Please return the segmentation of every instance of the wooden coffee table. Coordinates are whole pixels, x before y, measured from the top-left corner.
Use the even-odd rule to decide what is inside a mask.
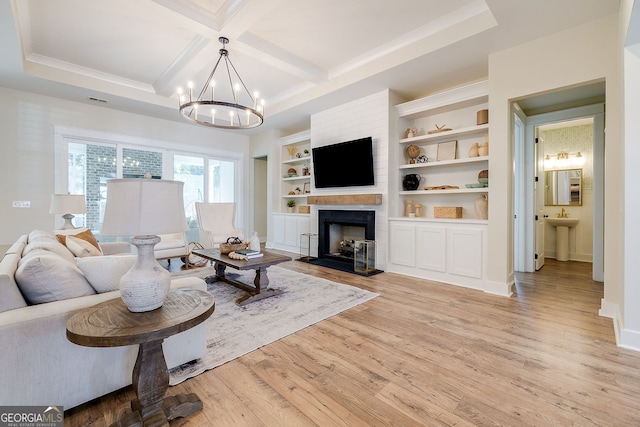
[[[169,375],[161,344],[164,339],[202,323],[212,314],[215,308],[214,296],[204,291],[191,289],[175,289],[169,291],[162,307],[149,312],[131,313],[119,297],[78,311],[67,321],[67,338],[75,344],[91,347],[113,347],[139,344],[138,354],[132,375],[132,385],[137,397],[131,401],[132,412],[124,415],[122,419],[111,427],[140,426],[169,426],[168,421],[178,417],[183,417],[202,409],[203,404],[194,393],[176,395],[164,398],[169,382]]]
[[[219,249],[204,249],[200,250],[194,250],[193,254],[197,255],[214,262],[215,264],[216,275],[208,277],[204,280],[208,283],[218,280],[225,282],[249,293],[235,301],[241,306],[283,293],[283,290],[273,289],[268,289],[269,280],[267,274],[267,268],[273,265],[293,260],[291,257],[263,250],[264,256],[248,260],[236,260],[220,253]],[[254,286],[233,279],[225,275],[226,266],[239,270],[256,270],[256,275],[254,281]]]

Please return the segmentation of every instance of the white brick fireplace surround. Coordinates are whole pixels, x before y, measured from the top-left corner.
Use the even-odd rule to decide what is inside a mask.
[[[389,184],[388,173],[389,164],[388,151],[391,121],[390,116],[391,106],[395,101],[391,99],[392,95],[387,89],[375,94],[311,115],[311,147],[317,147],[371,136],[373,141],[374,171],[375,182],[374,186],[326,189],[315,189],[312,182],[311,193],[315,195],[341,195],[364,194],[378,194],[382,196],[382,203],[375,205],[311,205],[310,218],[310,232],[318,233],[318,209],[326,210],[375,211],[376,269],[387,270],[388,222],[388,188]],[[353,159],[355,163],[359,159]]]

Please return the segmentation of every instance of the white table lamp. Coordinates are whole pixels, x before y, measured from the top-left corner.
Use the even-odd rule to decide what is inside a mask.
[[[76,227],[72,224],[73,214],[82,214],[86,213],[85,195],[60,194],[52,194],[51,198],[49,214],[63,214],[62,217],[65,221],[61,229],[75,229]]]
[[[188,227],[186,221],[183,202],[183,182],[176,181],[135,178],[133,179],[115,179],[107,181],[107,199],[101,235],[110,236],[132,236],[130,242],[138,248],[138,257],[134,266],[121,278],[120,285],[121,298],[131,312],[146,312],[161,307],[170,287],[170,273],[157,262],[154,255],[154,247],[160,240],[159,234],[166,234],[186,231]]]

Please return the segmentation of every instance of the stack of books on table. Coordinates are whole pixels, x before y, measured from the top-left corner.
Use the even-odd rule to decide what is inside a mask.
[[[261,257],[264,255],[262,252],[248,249],[244,249],[235,251],[235,252],[240,255],[244,255],[248,260],[251,259]]]

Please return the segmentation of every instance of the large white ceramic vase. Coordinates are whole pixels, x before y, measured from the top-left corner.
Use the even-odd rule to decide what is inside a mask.
[[[155,258],[154,251],[155,245],[160,241],[160,237],[155,235],[144,235],[142,236],[136,236],[131,239],[131,243],[137,247],[138,253],[137,261],[131,269],[122,276],[120,283],[120,292],[122,300],[131,312],[147,312],[161,307],[170,288],[171,277],[169,272],[159,264]]]

